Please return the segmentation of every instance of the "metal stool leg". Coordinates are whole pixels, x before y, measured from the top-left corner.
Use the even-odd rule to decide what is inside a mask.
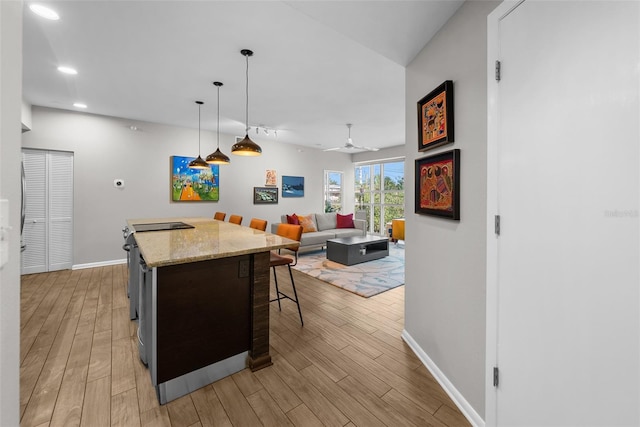
[[[278,286],[277,275],[275,266],[273,267],[272,267],[274,275],[274,279],[276,290],[276,299],[278,303],[279,311],[281,311],[281,305],[280,298],[281,300],[280,294],[281,296]],[[271,302],[275,301],[273,300],[269,301]]]
[[[300,305],[294,281],[291,268],[291,266],[289,263],[288,267],[291,280],[291,282],[295,298],[295,301],[297,305],[302,327],[304,324],[303,319],[302,317]]]

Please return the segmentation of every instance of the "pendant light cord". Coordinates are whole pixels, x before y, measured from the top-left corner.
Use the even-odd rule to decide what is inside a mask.
[[[248,134],[249,127],[248,124],[248,112],[249,92],[249,54],[245,55],[246,61],[246,133]]]
[[[199,131],[198,135],[199,143],[199,149],[198,154],[200,158],[200,141],[201,117],[201,104],[198,104],[199,114],[198,113],[199,119],[198,118],[199,126]]]
[[[220,112],[220,87],[218,84],[217,87],[218,91],[217,96],[217,148],[219,151],[219,132]]]

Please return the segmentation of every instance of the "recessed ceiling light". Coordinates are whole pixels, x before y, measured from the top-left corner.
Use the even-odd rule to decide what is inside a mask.
[[[74,107],[79,108],[86,109],[87,107],[87,105],[82,103],[77,102],[73,104]]]
[[[66,66],[59,66],[57,70],[63,73],[73,75],[77,75],[78,73],[76,69]]]
[[[31,4],[29,7],[34,13],[46,19],[53,20],[59,20],[59,15],[53,10],[49,8],[39,4]]]

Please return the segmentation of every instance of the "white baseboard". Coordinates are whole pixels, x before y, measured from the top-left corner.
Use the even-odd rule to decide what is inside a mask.
[[[71,270],[76,270],[83,269],[99,267],[114,265],[124,264],[127,262],[126,257],[125,259],[106,261],[91,263],[73,265]]]
[[[453,401],[461,412],[473,426],[480,427],[485,427],[485,422],[467,401],[426,353],[417,343],[406,330],[403,330],[402,337],[409,346],[430,372]]]

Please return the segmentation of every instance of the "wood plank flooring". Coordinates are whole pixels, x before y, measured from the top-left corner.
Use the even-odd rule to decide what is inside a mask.
[[[404,286],[366,299],[293,271],[306,325],[301,328],[295,304],[285,299],[281,313],[273,303],[270,316],[272,366],[254,373],[246,369],[162,406],[158,402],[147,370],[137,357],[136,321],[129,321],[126,291],[127,274],[126,264],[74,271],[69,270],[22,276],[21,289],[20,409],[22,426],[237,426],[468,426],[468,422],[400,337],[403,328]],[[283,272],[281,289],[289,288],[288,275]]]

